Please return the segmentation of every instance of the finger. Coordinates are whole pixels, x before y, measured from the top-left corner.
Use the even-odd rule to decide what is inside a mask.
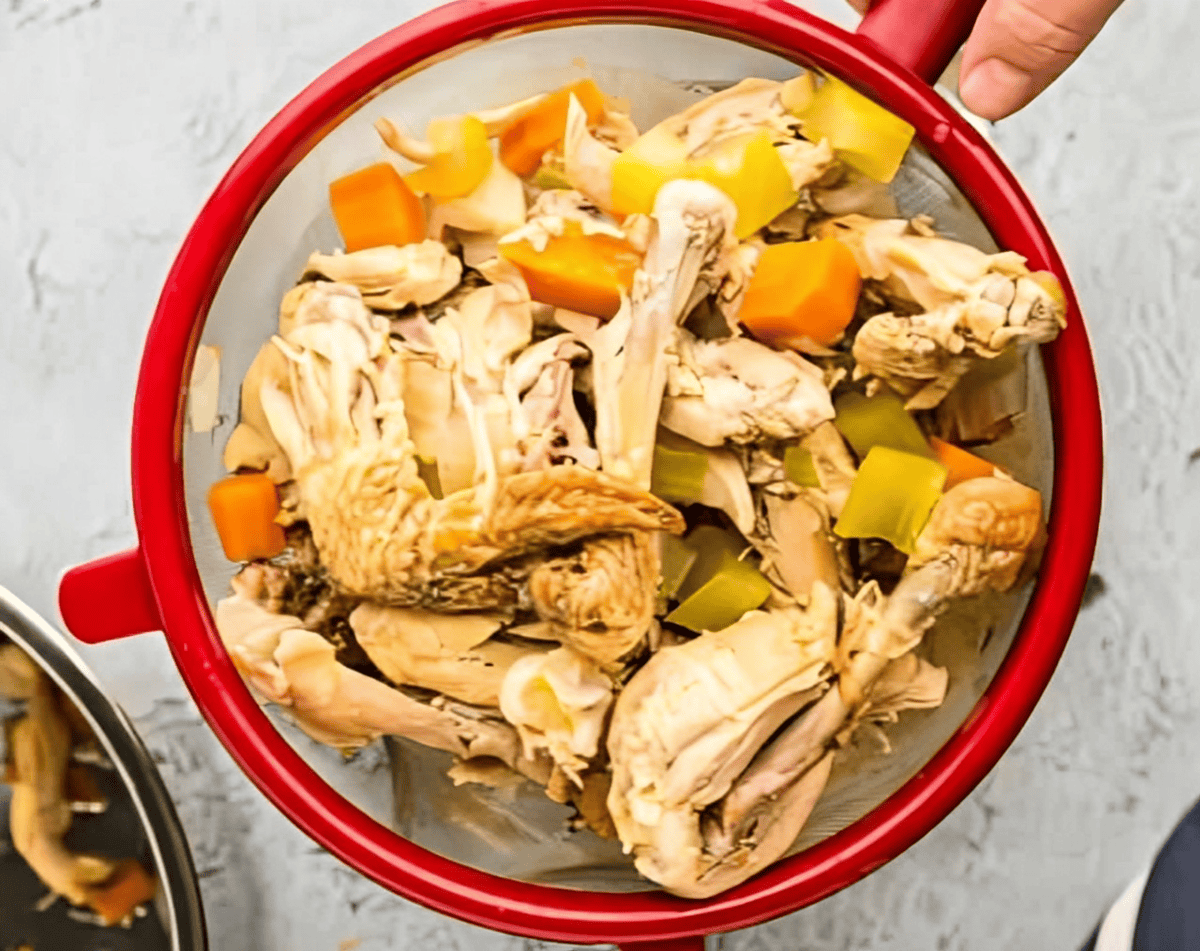
[[[848,0],[850,6],[861,15],[865,15],[868,9],[871,0]]]
[[[959,93],[965,106],[983,119],[997,120],[1011,114],[1026,105],[1055,80],[1084,50],[1119,5],[1121,0],[987,0],[964,48]]]

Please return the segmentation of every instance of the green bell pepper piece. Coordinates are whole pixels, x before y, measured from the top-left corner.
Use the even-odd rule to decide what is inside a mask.
[[[861,460],[876,446],[883,446],[903,452],[933,458],[933,453],[923,433],[900,399],[889,391],[882,391],[871,397],[852,391],[844,394],[836,400],[834,424]]]
[[[746,613],[760,607],[772,592],[770,582],[752,565],[724,552],[721,567],[712,577],[668,615],[666,620],[697,632],[722,630],[734,623]]]

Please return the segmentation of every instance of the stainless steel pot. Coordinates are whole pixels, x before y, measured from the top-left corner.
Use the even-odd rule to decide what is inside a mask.
[[[152,863],[160,883],[153,914],[127,928],[100,928],[71,913],[62,900],[39,911],[39,902],[46,890],[8,843],[7,786],[0,789],[0,948],[29,946],[39,951],[100,951],[201,951],[207,947],[204,919],[197,878],[184,831],[157,769],[126,715],[112,701],[64,637],[4,588],[0,586],[0,643],[11,640],[37,662],[82,714],[97,737],[112,768],[96,771],[98,780],[109,799],[109,807],[101,815],[80,817],[69,834],[81,849],[140,855]]]

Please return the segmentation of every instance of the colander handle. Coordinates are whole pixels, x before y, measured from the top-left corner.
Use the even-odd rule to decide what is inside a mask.
[[[85,643],[96,644],[136,634],[160,630],[162,626],[158,607],[140,549],[135,548],[74,567],[65,572],[59,584],[59,610],[64,625],[73,636]]]
[[[857,35],[872,42],[887,59],[910,70],[931,85],[939,78],[969,35],[984,4],[984,0],[875,0],[859,25]]]

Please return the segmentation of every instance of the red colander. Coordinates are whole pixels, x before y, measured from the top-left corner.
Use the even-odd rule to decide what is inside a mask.
[[[134,412],[132,458],[138,548],[71,569],[62,580],[59,605],[68,629],[88,643],[163,629],[184,679],[207,721],[248,776],[301,829],[345,862],[400,895],[481,926],[553,941],[699,949],[704,934],[744,928],[813,903],[877,869],[924,835],[965,797],[1011,744],[1048,682],[1072,627],[1092,559],[1099,517],[1102,455],[1099,400],[1087,336],[1063,265],[1031,201],[990,146],[931,86],[968,34],[983,0],[879,0],[853,35],[779,0],[462,0],[401,25],[349,56],[312,83],[258,134],[225,176],[191,228],[166,280],[144,352]],[[651,890],[619,892],[552,886],[483,871],[418,845],[388,828],[338,791],[287,741],[245,688],[217,635],[210,606],[234,570],[221,556],[203,507],[203,488],[220,476],[221,432],[192,433],[187,412],[193,358],[201,341],[222,345],[220,409],[236,421],[237,386],[258,345],[268,337],[280,298],[312,250],[336,242],[326,204],[327,181],[372,159],[370,118],[386,112],[419,129],[422,117],[496,105],[545,88],[584,58],[608,91],[637,69],[660,76],[664,97],[683,80],[736,79],[814,66],[849,82],[914,125],[927,170],[924,195],[979,230],[975,239],[1024,254],[1031,268],[1056,272],[1068,300],[1068,327],[1041,353],[1045,490],[1050,496],[1048,543],[1033,594],[1016,608],[1009,641],[949,726],[886,793],[764,873],[714,898],[692,902]],[[541,85],[521,89],[520,76],[535,77]]]

